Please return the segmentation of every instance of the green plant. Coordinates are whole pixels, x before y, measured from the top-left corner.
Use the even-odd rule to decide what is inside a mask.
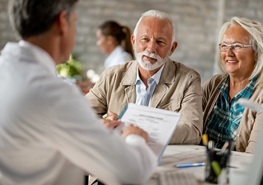
[[[77,80],[82,80],[83,67],[81,63],[75,59],[74,59],[72,55],[71,54],[69,58],[65,63],[61,64],[58,64],[56,67],[57,72],[59,76],[66,78],[73,78]]]

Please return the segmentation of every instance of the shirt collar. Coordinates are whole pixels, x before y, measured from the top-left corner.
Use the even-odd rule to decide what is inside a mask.
[[[51,73],[57,76],[56,67],[56,66],[55,62],[47,52],[39,47],[24,40],[20,40],[18,44],[19,46],[29,50],[32,51],[32,52],[34,56],[37,60],[42,65]]]
[[[236,98],[237,96],[237,98],[244,95],[244,92],[246,95],[247,91],[248,88],[248,92],[253,92],[254,88],[258,78],[258,76],[256,76],[252,78],[249,83],[245,88],[235,95]],[[230,77],[228,76],[223,82],[220,86],[219,89],[222,95],[227,99],[229,98],[229,89]]]

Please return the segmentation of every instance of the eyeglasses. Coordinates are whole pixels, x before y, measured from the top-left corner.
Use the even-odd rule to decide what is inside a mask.
[[[236,43],[234,44],[219,44],[219,48],[221,52],[226,52],[230,49],[229,48],[234,52],[241,52],[243,48],[253,47],[252,46],[251,44],[244,44]]]

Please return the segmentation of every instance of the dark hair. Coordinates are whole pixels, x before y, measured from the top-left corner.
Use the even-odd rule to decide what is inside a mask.
[[[62,11],[66,11],[69,15],[77,0],[9,0],[9,5],[8,10],[10,21],[12,25],[22,38],[27,38],[31,36],[35,36],[48,31],[56,19],[56,18]]]
[[[120,44],[124,49],[126,51],[131,54],[132,58],[134,58],[134,56],[131,42],[130,41],[131,33],[130,29],[126,26],[123,26],[118,23],[115,21],[110,20],[105,22],[98,27],[101,31],[102,35],[109,36],[111,36],[115,38],[119,46]]]

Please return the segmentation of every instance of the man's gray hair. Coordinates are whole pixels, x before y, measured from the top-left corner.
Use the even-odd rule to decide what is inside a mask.
[[[173,18],[168,14],[164,12],[157,10],[148,10],[148,11],[142,14],[136,25],[133,33],[135,37],[137,36],[138,28],[139,25],[143,18],[148,17],[153,17],[163,20],[168,20],[172,26],[173,32],[172,31],[173,35],[173,43],[175,40],[175,24]]]

